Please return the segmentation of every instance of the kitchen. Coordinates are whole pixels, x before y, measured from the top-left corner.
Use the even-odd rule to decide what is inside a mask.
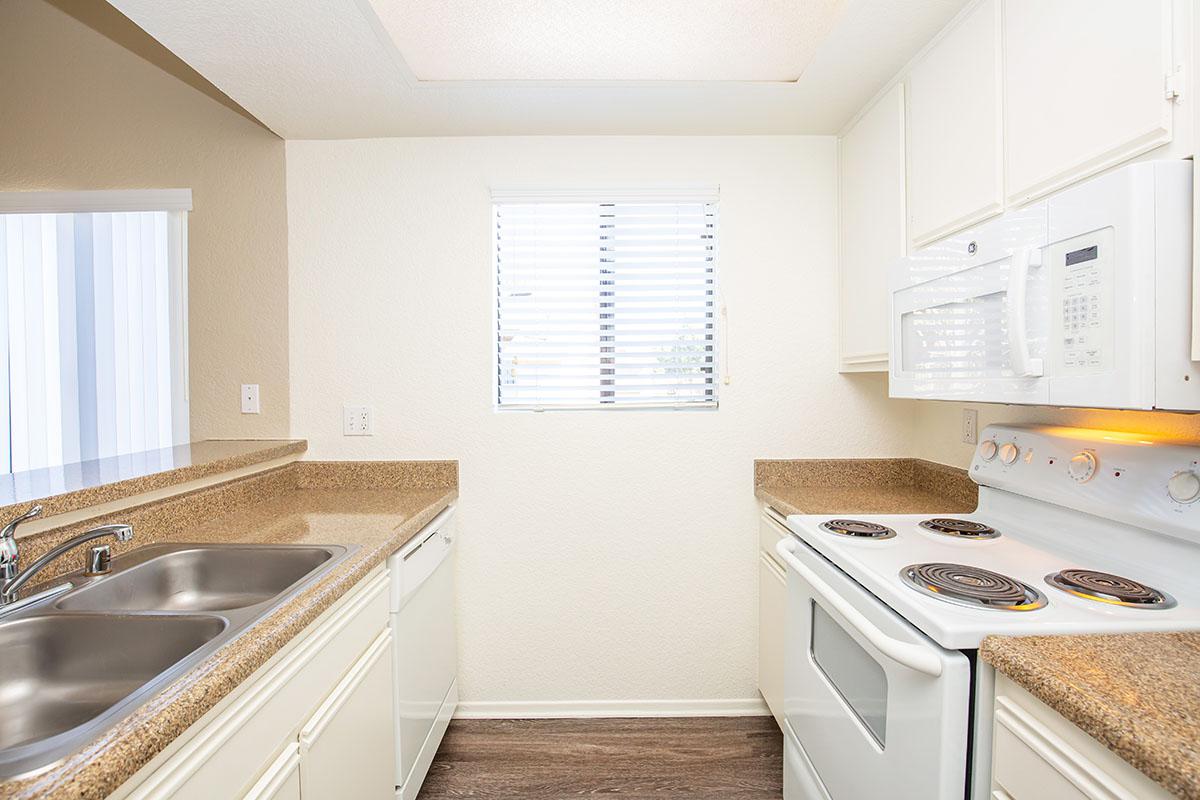
[[[1189,524],[1188,453],[1167,442],[1200,442],[1192,296],[1191,160],[1196,148],[1192,2],[889,2],[705,3],[599,4],[353,2],[157,4],[140,0],[0,0],[0,219],[97,230],[115,214],[154,214],[162,283],[164,394],[149,398],[72,450],[62,430],[29,445],[54,391],[4,405],[10,432],[2,524],[41,504],[43,513],[16,526],[17,569],[97,525],[132,524],[133,537],[81,541],[18,587],[14,604],[69,575],[73,588],[0,617],[0,635],[50,619],[192,616],[197,637],[218,617],[221,632],[121,683],[91,682],[95,711],[67,726],[45,700],[77,649],[26,658],[0,673],[11,728],[0,745],[2,796],[239,796],[564,797],[599,791],[635,797],[868,797],[878,790],[855,780],[873,770],[897,797],[1200,796],[1188,602]],[[986,620],[964,640],[939,639],[940,599],[873,585],[867,548],[947,541],[955,549],[897,563],[962,561],[968,545],[1061,552],[1063,564],[1131,577],[1177,602],[1173,609],[1112,609],[1117,646],[1158,682],[1133,685],[1108,651],[1107,622],[1054,624],[1081,600],[1046,583],[1032,555],[1010,571],[1047,603],[1030,612],[945,611]],[[832,597],[809,597],[860,648],[872,641],[846,620],[881,613],[912,642],[968,670],[971,702],[941,716],[945,746],[896,770],[887,747],[915,723],[863,709],[871,668],[812,706],[808,717],[858,760],[830,756],[801,729],[811,687],[837,684],[795,639],[812,621],[787,598],[800,577],[776,543],[796,547]],[[1125,280],[1093,303],[1110,317],[1103,363],[1067,366],[1053,326],[1095,321],[1048,313],[1075,295],[1052,280],[1071,254],[1071,267]],[[175,547],[244,549],[246,586],[168,596],[117,592],[124,576],[182,562]],[[672,258],[663,271],[635,252],[621,282],[568,266],[553,242],[588,248],[584,262],[620,263],[622,224],[649,213]],[[1090,564],[1072,543],[1041,542],[1030,509],[1074,527],[1096,517],[1111,544]],[[1002,534],[970,545],[918,526],[925,519],[965,517]],[[897,534],[876,543],[836,540],[819,525],[837,518],[881,524]],[[14,332],[41,297],[10,274],[3,301]],[[618,230],[605,252],[557,215],[565,207]],[[1067,704],[1053,670],[1104,664]],[[878,659],[890,685],[949,686]],[[1059,208],[1101,208],[1102,222],[1061,226]],[[601,349],[624,333],[611,309],[638,309],[625,350]],[[1097,460],[1082,483],[1066,472],[1081,451]],[[865,586],[887,608],[843,605]],[[32,364],[8,332],[5,365]],[[102,269],[76,246],[62,266]],[[405,702],[422,724],[406,750]],[[964,325],[986,344],[955,352]],[[8,232],[8,264],[31,260]],[[1109,229],[1112,241],[1075,241]]]

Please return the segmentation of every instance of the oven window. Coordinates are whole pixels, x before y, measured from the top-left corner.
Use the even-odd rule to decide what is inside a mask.
[[[822,607],[813,601],[811,654],[816,665],[881,747],[886,744],[887,678],[883,669]]]

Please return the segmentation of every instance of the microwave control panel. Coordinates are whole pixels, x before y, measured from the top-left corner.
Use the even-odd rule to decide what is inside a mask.
[[[1113,368],[1114,351],[1114,321],[1113,228],[1106,228],[1052,244],[1047,250],[1048,264],[1051,269],[1052,302],[1051,357],[1053,361],[1053,374],[1071,376],[1107,372]]]

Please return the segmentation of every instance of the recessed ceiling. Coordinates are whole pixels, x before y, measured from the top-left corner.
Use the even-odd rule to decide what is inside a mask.
[[[369,0],[377,16],[418,81],[728,81],[793,82],[798,79],[833,26],[846,0]]]
[[[616,135],[835,134],[922,46],[964,6],[966,0],[846,0],[827,35],[814,36],[800,79],[794,82],[605,80],[596,75],[585,81],[464,80],[420,81],[373,3],[385,0],[108,0],[113,5],[274,132],[287,139],[324,139],[402,136],[493,135]],[[694,8],[705,10],[725,0],[693,0]],[[669,48],[693,47],[676,34],[670,37]],[[504,0],[473,0],[472,8],[484,8]],[[523,19],[523,31],[538,30],[539,20]],[[761,0],[742,0],[740,7],[755,9]],[[733,36],[744,19],[716,38]],[[802,5],[809,0],[777,0],[781,4]],[[528,0],[508,0],[503,6],[518,6]],[[447,8],[467,0],[444,0]],[[560,0],[564,5],[594,0]],[[425,0],[386,0],[421,4]]]

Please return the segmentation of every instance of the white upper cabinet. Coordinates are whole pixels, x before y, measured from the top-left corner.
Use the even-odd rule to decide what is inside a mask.
[[[1003,0],[1006,192],[1009,203],[1020,204],[1171,141],[1173,104],[1168,95],[1168,76],[1172,74],[1171,0]]]
[[[888,268],[905,253],[904,93],[902,84],[897,84],[862,116],[839,141],[840,187],[840,342],[842,371],[887,371],[889,336]]]
[[[956,22],[913,67],[907,80],[908,233],[913,247],[919,247],[1003,210],[1002,164],[1001,15],[999,0],[984,0]]]

